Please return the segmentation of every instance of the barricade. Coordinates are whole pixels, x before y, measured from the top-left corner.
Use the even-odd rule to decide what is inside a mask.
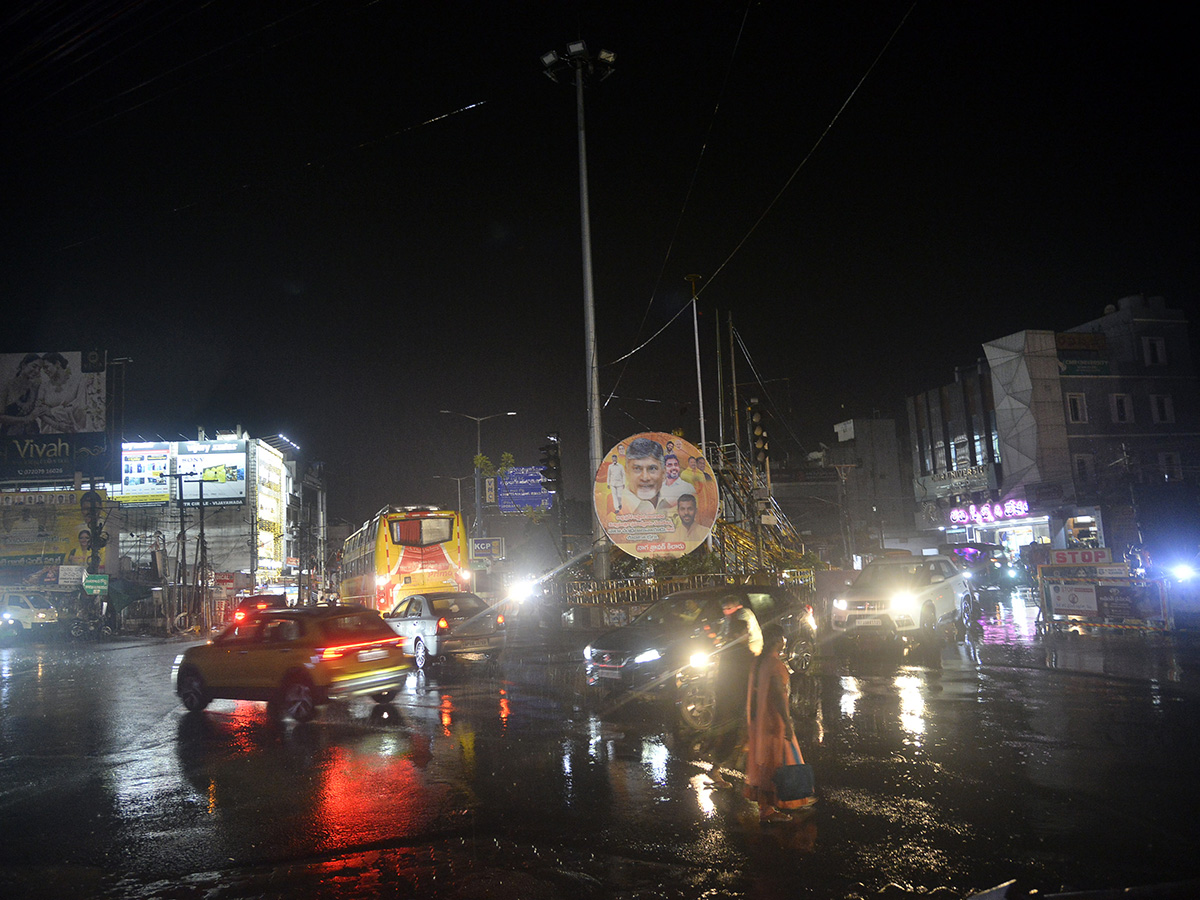
[[[1166,587],[1161,579],[1143,579],[1105,574],[1098,576],[1066,571],[1074,568],[1067,566],[1038,566],[1039,615],[1037,625],[1040,633],[1100,629],[1151,631],[1168,631],[1174,627]]]

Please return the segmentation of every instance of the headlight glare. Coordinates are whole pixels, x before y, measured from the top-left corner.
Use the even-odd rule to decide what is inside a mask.
[[[701,669],[707,667],[711,660],[711,655],[705,652],[699,651],[691,654],[689,661],[690,665],[694,668]]]
[[[657,649],[652,648],[643,652],[634,658],[634,664],[641,664],[655,661],[661,658],[661,655]]]
[[[835,598],[833,601],[833,607],[839,610],[843,610],[843,611],[848,609],[848,605],[846,600],[839,598]]]
[[[911,615],[915,610],[915,598],[911,593],[905,592],[901,592],[892,596],[889,601],[889,610],[896,613]]]

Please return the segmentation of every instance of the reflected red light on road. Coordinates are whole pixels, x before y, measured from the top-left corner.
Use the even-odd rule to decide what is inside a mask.
[[[439,710],[440,720],[443,727],[443,732],[446,736],[450,736],[452,723],[452,715],[454,711],[453,701],[449,695],[442,695],[440,701]]]
[[[502,724],[506,726],[508,720],[511,713],[510,705],[507,696],[506,691],[502,689],[500,693],[499,710],[499,714]]]
[[[313,811],[314,833],[320,835],[321,848],[345,846],[370,841],[413,825],[421,812],[421,789],[411,761],[400,757],[358,753],[343,747],[334,747],[313,776],[319,779]]]

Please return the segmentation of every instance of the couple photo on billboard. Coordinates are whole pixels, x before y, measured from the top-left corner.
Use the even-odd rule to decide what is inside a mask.
[[[594,485],[594,505],[596,513],[610,540],[628,554],[640,558],[654,557],[677,558],[695,549],[707,540],[717,515],[718,499],[717,485],[707,461],[694,445],[673,434],[647,431],[622,440],[607,453],[596,474]]]

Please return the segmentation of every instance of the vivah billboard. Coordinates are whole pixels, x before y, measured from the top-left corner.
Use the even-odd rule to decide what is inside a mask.
[[[246,500],[247,445],[245,441],[207,441],[203,442],[178,442],[176,446],[176,473],[180,478],[183,504],[188,505],[199,505],[202,498],[204,506],[242,505]]]
[[[650,432],[634,435],[620,442],[607,453],[596,474],[594,485],[594,507],[598,518],[613,543],[634,557],[677,558],[693,550],[707,540],[716,518],[719,498],[717,485],[707,461],[695,446],[673,434]]]
[[[88,491],[60,491],[0,492],[0,581],[12,584],[59,584],[59,567],[83,567],[87,565],[91,550],[91,533],[83,515],[81,500]],[[99,554],[101,572],[105,566],[106,551],[101,547]]]
[[[107,437],[106,357],[103,351],[67,352],[0,354],[0,479],[17,482],[72,482],[77,472],[106,481],[110,480],[113,459]]]

